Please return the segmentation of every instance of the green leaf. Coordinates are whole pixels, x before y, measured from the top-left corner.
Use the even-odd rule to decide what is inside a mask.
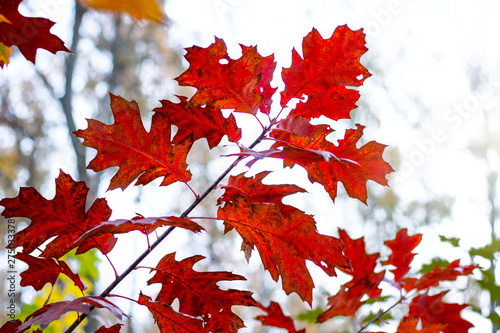
[[[487,259],[494,259],[495,252],[496,253],[500,251],[500,240],[496,239],[493,239],[491,243],[481,248],[476,249],[474,248],[470,250],[469,251],[470,256],[480,256]]]
[[[323,309],[320,307],[318,307],[318,308],[301,313],[296,317],[297,320],[306,322],[311,323],[315,323],[317,322],[317,318],[319,314],[325,311],[325,309]]]
[[[444,236],[440,235],[440,240],[443,242],[447,242],[451,244],[451,245],[455,247],[459,247],[459,243],[460,239],[455,237],[449,238],[448,238]]]
[[[483,290],[487,290],[490,294],[490,298],[492,302],[496,301],[500,301],[500,286],[497,285],[494,274],[489,270],[484,270],[480,272],[483,274],[483,278],[477,280],[478,284],[480,285]]]

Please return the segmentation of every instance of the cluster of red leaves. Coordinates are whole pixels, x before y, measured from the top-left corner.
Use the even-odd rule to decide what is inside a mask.
[[[387,186],[386,175],[394,170],[381,158],[385,146],[373,141],[360,146],[363,126],[347,130],[343,138],[334,144],[326,138],[333,131],[326,125],[312,125],[311,120],[323,116],[333,121],[348,117],[360,94],[348,86],[359,86],[371,74],[358,62],[366,50],[363,32],[341,26],[336,29],[331,38],[323,39],[315,29],[303,39],[303,58],[293,49],[291,67],[283,70],[284,89],[281,93],[281,111],[271,113],[272,97],[277,89],[270,86],[276,66],[273,55],[262,57],[255,47],[241,46],[242,56],[234,61],[228,55],[225,44],[220,38],[206,48],[194,47],[187,49],[188,69],[176,79],[180,84],[197,88],[196,94],[189,99],[180,95],[179,102],[161,101],[162,106],[154,110],[150,132],[144,128],[137,103],[110,94],[114,123],[109,125],[90,119],[87,129],[74,132],[85,146],[96,149],[97,154],[87,167],[95,171],[118,167],[107,189],[126,188],[130,185],[145,185],[160,177],[162,187],[178,182],[188,184],[191,178],[186,159],[195,140],[206,139],[210,148],[218,146],[225,135],[242,149],[232,166],[249,157],[251,166],[256,160],[269,157],[282,159],[285,166],[299,165],[307,171],[310,181],[322,184],[333,201],[337,195],[337,183],[341,182],[350,196],[366,203],[368,179]],[[364,294],[376,299],[380,294],[379,285],[385,273],[374,273],[378,256],[365,254],[363,240],[352,240],[342,231],[339,238],[318,234],[313,216],[282,202],[283,197],[305,191],[295,185],[264,185],[263,180],[269,172],[263,172],[249,178],[241,174],[230,177],[218,202],[217,218],[225,224],[225,233],[233,229],[243,238],[242,249],[247,259],[257,249],[264,267],[276,282],[281,277],[283,289],[287,294],[295,292],[306,302],[312,304],[314,283],[306,264],[307,259],[320,267],[330,276],[336,276],[336,269],[352,274],[353,279],[330,299],[330,308],[318,318],[321,322],[337,315],[353,316],[362,304]],[[30,266],[22,277],[22,284],[38,290],[47,283],[53,284],[61,272],[70,277],[83,292],[84,284],[60,258],[74,248],[78,255],[96,247],[104,256],[112,250],[116,242],[115,234],[138,230],[147,235],[162,226],[180,227],[195,232],[204,230],[184,214],[178,217],[137,217],[110,221],[111,211],[104,198],[86,203],[88,187],[62,172],[56,181],[55,199],[47,200],[32,188],[22,188],[17,197],[0,201],[5,208],[2,216],[30,218],[32,224],[15,235],[14,245],[24,248],[17,258]],[[259,318],[266,324],[275,322],[292,331],[293,326],[272,303],[267,309],[253,299],[251,291],[221,290],[216,283],[246,279],[228,272],[196,272],[191,267],[204,257],[194,256],[177,262],[171,252],[165,255],[153,270],[155,274],[147,283],[161,283],[161,290],[154,300],[141,292],[136,302],[149,308],[162,332],[235,332],[245,324],[231,309],[232,305],[258,306],[269,315]],[[386,243],[394,252],[385,265],[394,265],[395,282],[407,291],[426,289],[442,280],[465,274],[459,264],[416,281],[406,277],[413,256],[411,252],[419,241],[400,233],[393,243]],[[109,310],[118,317],[122,315],[115,306],[104,298],[106,295],[48,304],[10,331],[21,332],[34,323],[44,327],[68,310],[88,314],[91,305]],[[264,131],[249,148],[240,145],[241,132],[232,113],[224,118],[222,108],[254,115]],[[422,313],[422,306],[440,303],[440,297],[423,295],[410,306],[410,318],[418,318],[425,327],[446,318],[457,323],[459,308],[453,308],[455,315],[434,317],[432,312]],[[273,142],[267,150],[253,150],[264,138]],[[99,332],[117,332],[120,326],[104,327]],[[180,304],[178,312],[171,307],[176,298]],[[292,99],[299,102],[292,110],[288,106]],[[31,255],[36,249],[41,251],[36,257]],[[178,128],[172,138],[172,125]],[[415,322],[407,320],[404,325],[411,326]],[[266,116],[269,124],[261,123]]]
[[[407,277],[415,254],[412,252],[421,241],[422,235],[408,236],[406,228],[397,232],[396,239],[387,241],[384,244],[392,250],[388,260],[379,263],[380,253],[367,254],[365,247],[364,238],[351,239],[344,230],[340,230],[340,239],[346,246],[344,252],[351,263],[352,269],[344,271],[352,276],[351,280],[342,286],[337,294],[332,296],[328,300],[328,309],[318,315],[317,321],[321,323],[337,316],[357,317],[358,310],[370,299],[377,300],[381,294],[380,283],[385,280],[391,283],[399,292],[401,296],[394,304],[409,303],[409,311],[399,324],[397,332],[406,333],[424,332],[429,333],[456,333],[466,332],[472,327],[471,323],[461,318],[460,313],[467,305],[445,303],[442,299],[447,291],[432,294],[430,288],[438,286],[441,281],[454,281],[460,276],[470,275],[477,265],[460,266],[458,259],[442,269],[438,266],[419,277]],[[261,307],[269,314],[257,318],[265,325],[287,328],[291,332],[296,332],[290,317],[284,315],[278,305],[273,303],[269,308]],[[386,277],[386,271],[392,272],[393,278]],[[365,323],[361,319],[359,324],[367,326],[373,322]],[[386,312],[381,311],[378,320]],[[378,266],[381,272],[376,272]],[[389,269],[383,266],[394,267]]]

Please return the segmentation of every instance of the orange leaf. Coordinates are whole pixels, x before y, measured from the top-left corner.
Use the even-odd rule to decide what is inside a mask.
[[[237,112],[242,112],[255,114],[259,111],[269,113],[270,97],[274,91],[270,84],[275,67],[274,56],[262,57],[257,51],[256,47],[241,46],[243,54],[239,59],[233,60],[228,55],[225,43],[222,39],[216,38],[215,42],[207,48],[203,48],[195,46],[187,49],[186,59],[190,64],[189,68],[176,79],[181,86],[191,86],[198,89],[194,96],[189,100],[189,105],[194,108],[206,105],[211,108],[220,109],[233,109]]]
[[[145,185],[157,178],[164,177],[161,186],[166,186],[178,181],[186,183],[190,180],[191,174],[187,169],[186,157],[194,141],[190,135],[177,144],[171,144],[171,125],[168,116],[158,112],[153,115],[151,129],[148,134],[145,129],[141,119],[138,104],[134,101],[128,101],[118,96],[110,94],[111,102],[111,107],[115,121],[111,126],[92,119],[88,120],[88,129],[75,131],[76,136],[84,139],[83,145],[99,150],[97,156],[89,163],[88,168],[97,172],[112,167],[118,166],[119,170],[111,180],[108,190],[119,188],[124,189],[128,186],[137,178],[135,185]]]
[[[391,270],[393,273],[395,282],[401,284],[402,280],[410,270],[410,265],[416,253],[410,252],[416,248],[421,241],[422,237],[421,233],[413,236],[408,236],[406,227],[398,232],[395,239],[386,241],[384,244],[392,250],[392,253],[386,261],[382,262],[383,265],[392,265],[396,268]]]
[[[64,45],[63,41],[56,36],[50,33],[50,29],[55,23],[45,18],[37,18],[25,17],[18,12],[18,6],[22,0],[3,0],[0,6],[0,14],[2,18],[0,21],[0,43],[9,48],[14,45],[17,46],[26,59],[35,63],[36,52],[39,47],[55,54],[58,51],[70,52]],[[3,54],[8,51],[4,50]]]
[[[16,233],[14,243],[18,246],[22,246],[25,254],[30,253],[51,238],[51,240],[39,256],[47,258],[59,258],[74,248],[78,247],[77,254],[83,253],[92,248],[97,248],[104,254],[109,253],[116,243],[116,238],[109,234],[90,239],[82,243],[75,243],[81,234],[103,221],[108,221],[112,211],[108,206],[105,199],[96,199],[86,213],[86,201],[88,190],[84,182],[76,182],[68,175],[61,171],[59,176],[56,180],[56,193],[54,199],[46,200],[34,188],[21,188],[19,195],[15,198],[1,199],[0,204],[6,208],[1,214],[5,217],[25,217],[31,219],[31,224],[26,228]]]
[[[304,94],[310,97],[319,92],[330,94],[335,94],[338,86],[359,86],[371,75],[360,63],[360,58],[367,50],[362,30],[352,31],[346,25],[337,27],[330,39],[323,39],[315,28],[303,40],[302,47],[303,57],[302,59],[295,49],[292,52],[292,63],[290,68],[283,69],[282,76],[286,87],[281,94],[281,105],[285,106],[291,98],[301,98]]]
[[[469,322],[460,317],[460,311],[469,305],[464,305],[445,303],[442,301],[442,297],[447,293],[447,290],[436,295],[430,296],[426,293],[416,297],[411,301],[409,312],[407,317],[412,318],[419,318],[422,323],[422,328],[425,328],[441,324],[447,326],[440,330],[444,333],[467,333],[469,328],[474,326]]]
[[[145,19],[153,22],[160,23],[164,20],[164,14],[156,0],[122,0],[118,1],[112,0],[77,0],[85,6],[90,7],[94,9],[108,11],[121,12],[129,14],[134,20],[141,20]]]
[[[173,140],[174,145],[191,134],[193,135],[193,140],[195,141],[202,138],[206,138],[210,149],[216,147],[220,142],[223,136],[227,135],[229,140],[233,142],[238,142],[241,137],[241,129],[237,127],[235,118],[232,114],[227,118],[224,117],[219,109],[213,109],[209,107],[189,107],[186,97],[178,96],[180,100],[178,104],[165,100],[160,101],[163,106],[153,109],[154,112],[162,113],[168,116],[173,125],[177,126],[178,130]]]
[[[346,269],[350,267],[348,261],[342,254],[343,245],[338,239],[317,233],[314,218],[291,206],[287,206],[285,210],[281,211],[278,205],[271,203],[250,203],[245,196],[240,195],[233,198],[231,202],[225,202],[223,206],[219,208],[217,216],[225,222],[225,233],[235,228],[243,239],[242,249],[252,249],[256,247],[259,253],[265,269],[269,271],[272,277],[276,282],[281,277],[284,291],[288,294],[295,292],[305,301],[311,304],[312,300],[312,291],[314,284],[306,265],[306,260],[310,260],[325,271],[329,276],[336,276],[335,268],[341,267]]]

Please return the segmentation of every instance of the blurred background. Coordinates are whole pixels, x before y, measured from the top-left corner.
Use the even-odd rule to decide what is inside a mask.
[[[463,264],[474,262],[484,268],[473,280],[461,280],[457,291],[448,296],[455,302],[468,302],[472,305],[463,316],[477,326],[469,332],[496,332],[500,323],[497,302],[500,297],[496,259],[500,250],[495,229],[500,205],[498,176],[500,163],[500,48],[498,39],[500,3],[492,0],[462,1],[357,0],[353,1],[169,0],[161,4],[166,17],[161,24],[145,21],[136,22],[127,15],[88,9],[70,0],[24,0],[19,8],[22,15],[44,17],[56,22],[51,32],[61,38],[74,54],[38,52],[36,64],[28,63],[19,52],[14,51],[9,65],[0,72],[0,197],[15,197],[21,186],[35,187],[46,199],[54,196],[54,181],[60,169],[90,186],[89,202],[104,196],[113,210],[113,218],[129,218],[138,213],[147,216],[180,214],[192,202],[192,195],[182,183],[159,189],[157,180],[150,185],[105,192],[115,169],[97,174],[85,168],[96,152],[84,148],[70,132],[87,127],[85,118],[93,118],[111,124],[108,91],[139,103],[146,129],[159,99],[175,99],[175,95],[191,95],[195,90],[178,86],[174,79],[189,65],[183,58],[184,48],[194,45],[205,47],[214,42],[214,35],[225,40],[232,59],[240,56],[240,45],[257,45],[260,55],[274,54],[278,63],[273,85],[282,88],[280,68],[290,66],[292,47],[300,52],[302,39],[315,27],[324,38],[329,38],[337,26],[346,24],[353,30],[364,28],[368,50],[361,62],[373,74],[360,89],[361,98],[351,120],[331,123],[339,137],[356,123],[366,125],[364,142],[375,140],[388,146],[384,156],[397,171],[390,176],[389,189],[369,182],[368,206],[347,197],[343,191],[334,204],[319,184],[312,185],[299,167],[268,176],[269,182],[290,182],[290,176],[311,193],[291,196],[287,202],[314,215],[321,233],[336,236],[338,227],[345,229],[354,238],[364,236],[370,252],[387,253],[382,241],[393,237],[400,228],[424,235],[414,267],[415,272],[429,264],[461,259]],[[203,225],[210,235],[192,236],[178,229],[143,266],[154,266],[162,254],[176,251],[178,260],[194,254],[202,254],[207,257],[196,269],[227,270],[255,278],[239,285],[232,283],[230,287],[253,288],[264,305],[271,300],[284,302],[287,312],[295,316],[310,309],[294,295],[286,296],[262,269],[256,253],[248,265],[239,249],[241,240],[234,234],[222,235],[222,223],[206,220]],[[234,147],[219,147],[209,151],[205,141],[196,143],[188,159],[193,178],[190,184],[200,193],[232,162],[230,158],[218,156],[234,152]],[[94,253],[69,259],[97,295],[114,275],[108,263]],[[146,241],[142,235],[126,235],[121,237],[111,259],[119,271],[127,267],[130,258],[146,249]],[[328,278],[322,271],[311,265],[317,284],[314,308],[326,307],[326,295],[336,294],[341,279]],[[148,311],[123,301],[125,312],[131,315],[131,325],[121,332],[156,332]],[[115,291],[136,299],[139,289],[154,293],[154,287],[145,286],[149,270],[141,269]],[[27,289],[18,295],[24,317],[43,305],[51,290],[47,284],[40,295]],[[305,320],[297,320],[296,327],[308,327],[308,332],[350,332],[351,320],[340,319],[316,327]],[[192,216],[215,216],[215,199],[220,191],[213,194]],[[51,301],[70,293],[80,296],[64,279],[52,292]],[[280,163],[257,163],[253,173],[263,170],[280,170]],[[257,323],[248,320],[246,332],[265,332]],[[254,127],[243,128],[248,141],[253,141]],[[6,236],[0,238],[0,246],[6,246]],[[239,117],[239,125],[243,126],[248,119]],[[85,331],[96,330],[91,321]],[[19,219],[18,230],[27,225]],[[390,332],[394,327],[387,325],[381,328]],[[58,333],[63,325],[52,329]]]

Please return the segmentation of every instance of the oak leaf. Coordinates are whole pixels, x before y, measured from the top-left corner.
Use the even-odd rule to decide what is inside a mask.
[[[442,301],[442,297],[448,292],[445,291],[438,294],[431,296],[425,293],[412,299],[407,317],[412,318],[419,318],[421,321],[423,329],[435,325],[443,324],[447,327],[442,328],[441,332],[446,333],[467,333],[469,328],[474,327],[471,323],[460,317],[460,312],[469,305],[464,305],[445,303]]]
[[[318,316],[317,321],[320,323],[324,322],[329,319],[339,315],[346,316],[355,317],[357,311],[365,302],[360,301],[363,296],[373,289],[374,285],[367,276],[366,277],[358,281],[349,288],[342,286],[338,293],[328,299],[329,308]]]
[[[145,295],[140,292],[138,303],[147,307],[152,314],[161,333],[182,333],[186,332],[197,333],[209,333],[203,326],[203,322],[201,319],[177,312],[172,307],[172,306],[163,302],[156,301],[152,301],[150,297]]]
[[[396,267],[391,270],[394,275],[394,281],[400,285],[403,279],[410,270],[410,265],[415,255],[412,251],[418,246],[422,238],[422,234],[417,234],[412,236],[408,236],[407,228],[402,228],[396,235],[395,239],[386,241],[383,243],[392,250],[392,252],[388,259],[381,264],[386,265],[392,265]]]
[[[220,109],[233,109],[237,112],[256,114],[259,110],[265,113],[269,113],[270,97],[274,91],[270,84],[275,67],[274,56],[262,57],[257,51],[256,47],[249,47],[241,45],[242,55],[239,59],[233,60],[228,56],[226,45],[222,39],[216,38],[214,43],[206,48],[195,46],[187,49],[186,59],[190,64],[189,68],[176,79],[181,86],[191,86],[198,89],[189,101],[189,105],[194,108],[206,105],[211,108]]]
[[[45,329],[51,322],[60,318],[64,314],[68,312],[75,312],[87,314],[91,311],[91,307],[101,308],[106,309],[119,319],[127,315],[121,311],[118,307],[106,299],[99,296],[85,296],[69,301],[63,301],[47,304],[27,317],[24,323],[17,328],[20,332],[34,325],[40,325],[42,329]]]
[[[7,218],[12,217],[23,217],[31,219],[31,225],[15,234],[14,243],[18,246],[22,246],[25,254],[32,252],[48,240],[51,239],[39,256],[47,258],[59,258],[74,248],[78,247],[76,254],[84,253],[92,248],[97,248],[104,254],[109,253],[116,243],[116,238],[109,234],[93,238],[81,243],[74,243],[85,231],[97,225],[102,221],[108,221],[112,211],[108,206],[105,199],[100,198],[95,200],[86,212],[86,199],[89,190],[84,182],[76,182],[68,175],[61,171],[59,176],[56,180],[56,193],[54,199],[48,200],[43,197],[33,188],[21,188],[18,196],[14,198],[8,198],[0,200],[0,205],[5,207],[2,215]]]
[[[274,302],[270,302],[270,306],[266,307],[259,303],[258,306],[260,309],[266,312],[266,315],[261,315],[256,317],[256,320],[259,320],[263,325],[286,329],[290,333],[305,333],[305,330],[297,331],[294,326],[293,319],[290,317],[285,315],[280,307],[279,303]]]
[[[122,12],[129,14],[134,20],[141,20],[145,19],[157,23],[161,23],[165,18],[160,6],[156,0],[122,0],[118,1],[110,0],[77,0],[85,6],[90,7],[94,9],[107,11]]]
[[[289,205],[283,212],[275,203],[251,203],[244,195],[233,197],[231,201],[227,201],[218,210],[217,217],[224,221],[225,233],[235,229],[243,239],[243,250],[257,248],[265,269],[269,271],[272,278],[276,281],[281,277],[284,291],[288,294],[295,292],[305,301],[311,304],[314,284],[306,265],[306,260],[310,260],[325,271],[330,276],[336,276],[335,268],[350,268],[348,261],[342,254],[343,245],[338,239],[317,233],[314,218]]]
[[[204,323],[204,327],[209,331],[226,332],[235,332],[244,325],[242,319],[232,312],[232,306],[238,305],[247,306],[257,306],[251,292],[231,289],[221,290],[217,284],[221,281],[231,281],[246,280],[244,277],[227,272],[197,272],[191,267],[205,257],[199,255],[187,258],[179,262],[175,260],[175,252],[163,257],[154,270],[155,274],[148,282],[148,284],[161,283],[161,289],[155,300],[170,305],[175,299],[179,299],[179,312],[194,317],[201,317]]]
[[[368,254],[366,251],[364,239],[363,237],[358,239],[351,239],[345,231],[339,228],[339,238],[345,246],[344,251],[344,255],[348,258],[351,265],[351,270],[343,270],[348,274],[352,275],[353,279],[342,286],[346,288],[350,288],[366,277],[372,284],[374,286],[366,293],[371,297],[377,299],[381,293],[381,289],[379,289],[379,285],[385,275],[385,271],[377,273],[375,272],[377,265],[377,260],[381,257],[379,253]]]
[[[51,258],[38,258],[20,252],[15,255],[15,258],[25,262],[28,266],[28,269],[20,274],[21,277],[20,286],[32,286],[37,291],[41,290],[46,283],[54,284],[61,273],[69,277],[82,292],[86,289],[84,282],[80,279],[79,275],[74,273],[64,261]]]
[[[285,106],[292,97],[301,99],[304,95],[312,97],[319,92],[330,94],[334,93],[339,86],[360,86],[370,75],[367,69],[360,64],[360,58],[367,50],[362,29],[354,32],[344,25],[336,28],[332,35],[329,39],[323,39],[317,30],[313,29],[303,40],[302,47],[303,59],[294,48],[292,54],[292,63],[290,67],[282,70],[282,77],[286,87],[281,93],[281,106]]]
[[[271,156],[284,159],[284,165],[290,167],[297,163],[306,169],[310,181],[322,184],[334,202],[337,195],[337,183],[342,182],[347,193],[351,197],[356,198],[366,204],[367,192],[366,184],[368,180],[372,180],[382,185],[388,185],[386,175],[393,171],[392,167],[382,159],[382,154],[386,146],[373,141],[367,143],[357,149],[357,144],[363,133],[364,126],[358,125],[356,129],[348,129],[345,134],[344,139],[339,139],[337,146],[325,138],[333,131],[326,125],[312,125],[304,117],[294,117],[282,120],[270,134],[276,142],[271,147],[281,152]],[[302,154],[296,154],[302,149]]]
[[[157,178],[164,177],[161,186],[166,186],[178,181],[186,183],[191,179],[191,174],[187,169],[186,158],[194,140],[190,135],[175,145],[171,143],[171,124],[168,116],[158,112],[153,115],[150,133],[147,133],[142,122],[138,105],[135,101],[129,101],[110,93],[111,107],[115,121],[113,125],[106,125],[96,120],[89,119],[87,130],[79,130],[75,132],[76,136],[84,139],[83,145],[98,150],[97,156],[89,163],[88,168],[98,172],[118,165],[119,169],[111,180],[108,190],[119,188],[124,189],[128,186],[137,178],[135,185],[145,185]]]
[[[10,53],[5,47],[9,48],[14,45],[16,45],[25,58],[33,63],[35,63],[37,49],[41,48],[55,54],[58,51],[70,52],[64,45],[63,41],[58,37],[50,33],[50,29],[55,23],[47,19],[41,18],[25,17],[18,12],[18,7],[22,0],[3,0],[0,6],[0,14],[2,18],[0,21],[0,43],[2,46],[4,55]],[[8,61],[3,60],[4,63],[8,63]]]
[[[397,330],[397,333],[441,333],[446,326],[446,325],[441,323],[435,324],[431,324],[424,328],[420,329],[417,328],[419,322],[419,318],[411,318],[405,317],[400,323]]]
[[[176,103],[166,100],[160,100],[162,106],[157,108],[153,109],[154,112],[166,114],[170,118],[172,125],[177,126],[178,130],[173,140],[174,145],[191,134],[193,135],[194,141],[205,137],[211,150],[218,145],[225,134],[231,142],[238,142],[241,137],[241,129],[236,125],[236,121],[234,115],[230,114],[228,118],[225,118],[220,110],[207,107],[190,107],[186,97],[182,96],[178,96],[180,102]]]
[[[125,326],[122,324],[116,324],[112,326],[108,328],[109,327],[102,326],[94,332],[97,333],[119,333],[121,328],[121,326]]]
[[[129,219],[121,219],[102,222],[99,224],[83,233],[79,239],[74,242],[81,242],[91,238],[107,234],[127,233],[131,231],[140,231],[143,233],[148,234],[155,230],[156,228],[164,226],[172,226],[190,230],[194,232],[201,232],[204,228],[187,218],[171,216],[165,217],[149,217],[147,218],[139,217],[128,220]]]

